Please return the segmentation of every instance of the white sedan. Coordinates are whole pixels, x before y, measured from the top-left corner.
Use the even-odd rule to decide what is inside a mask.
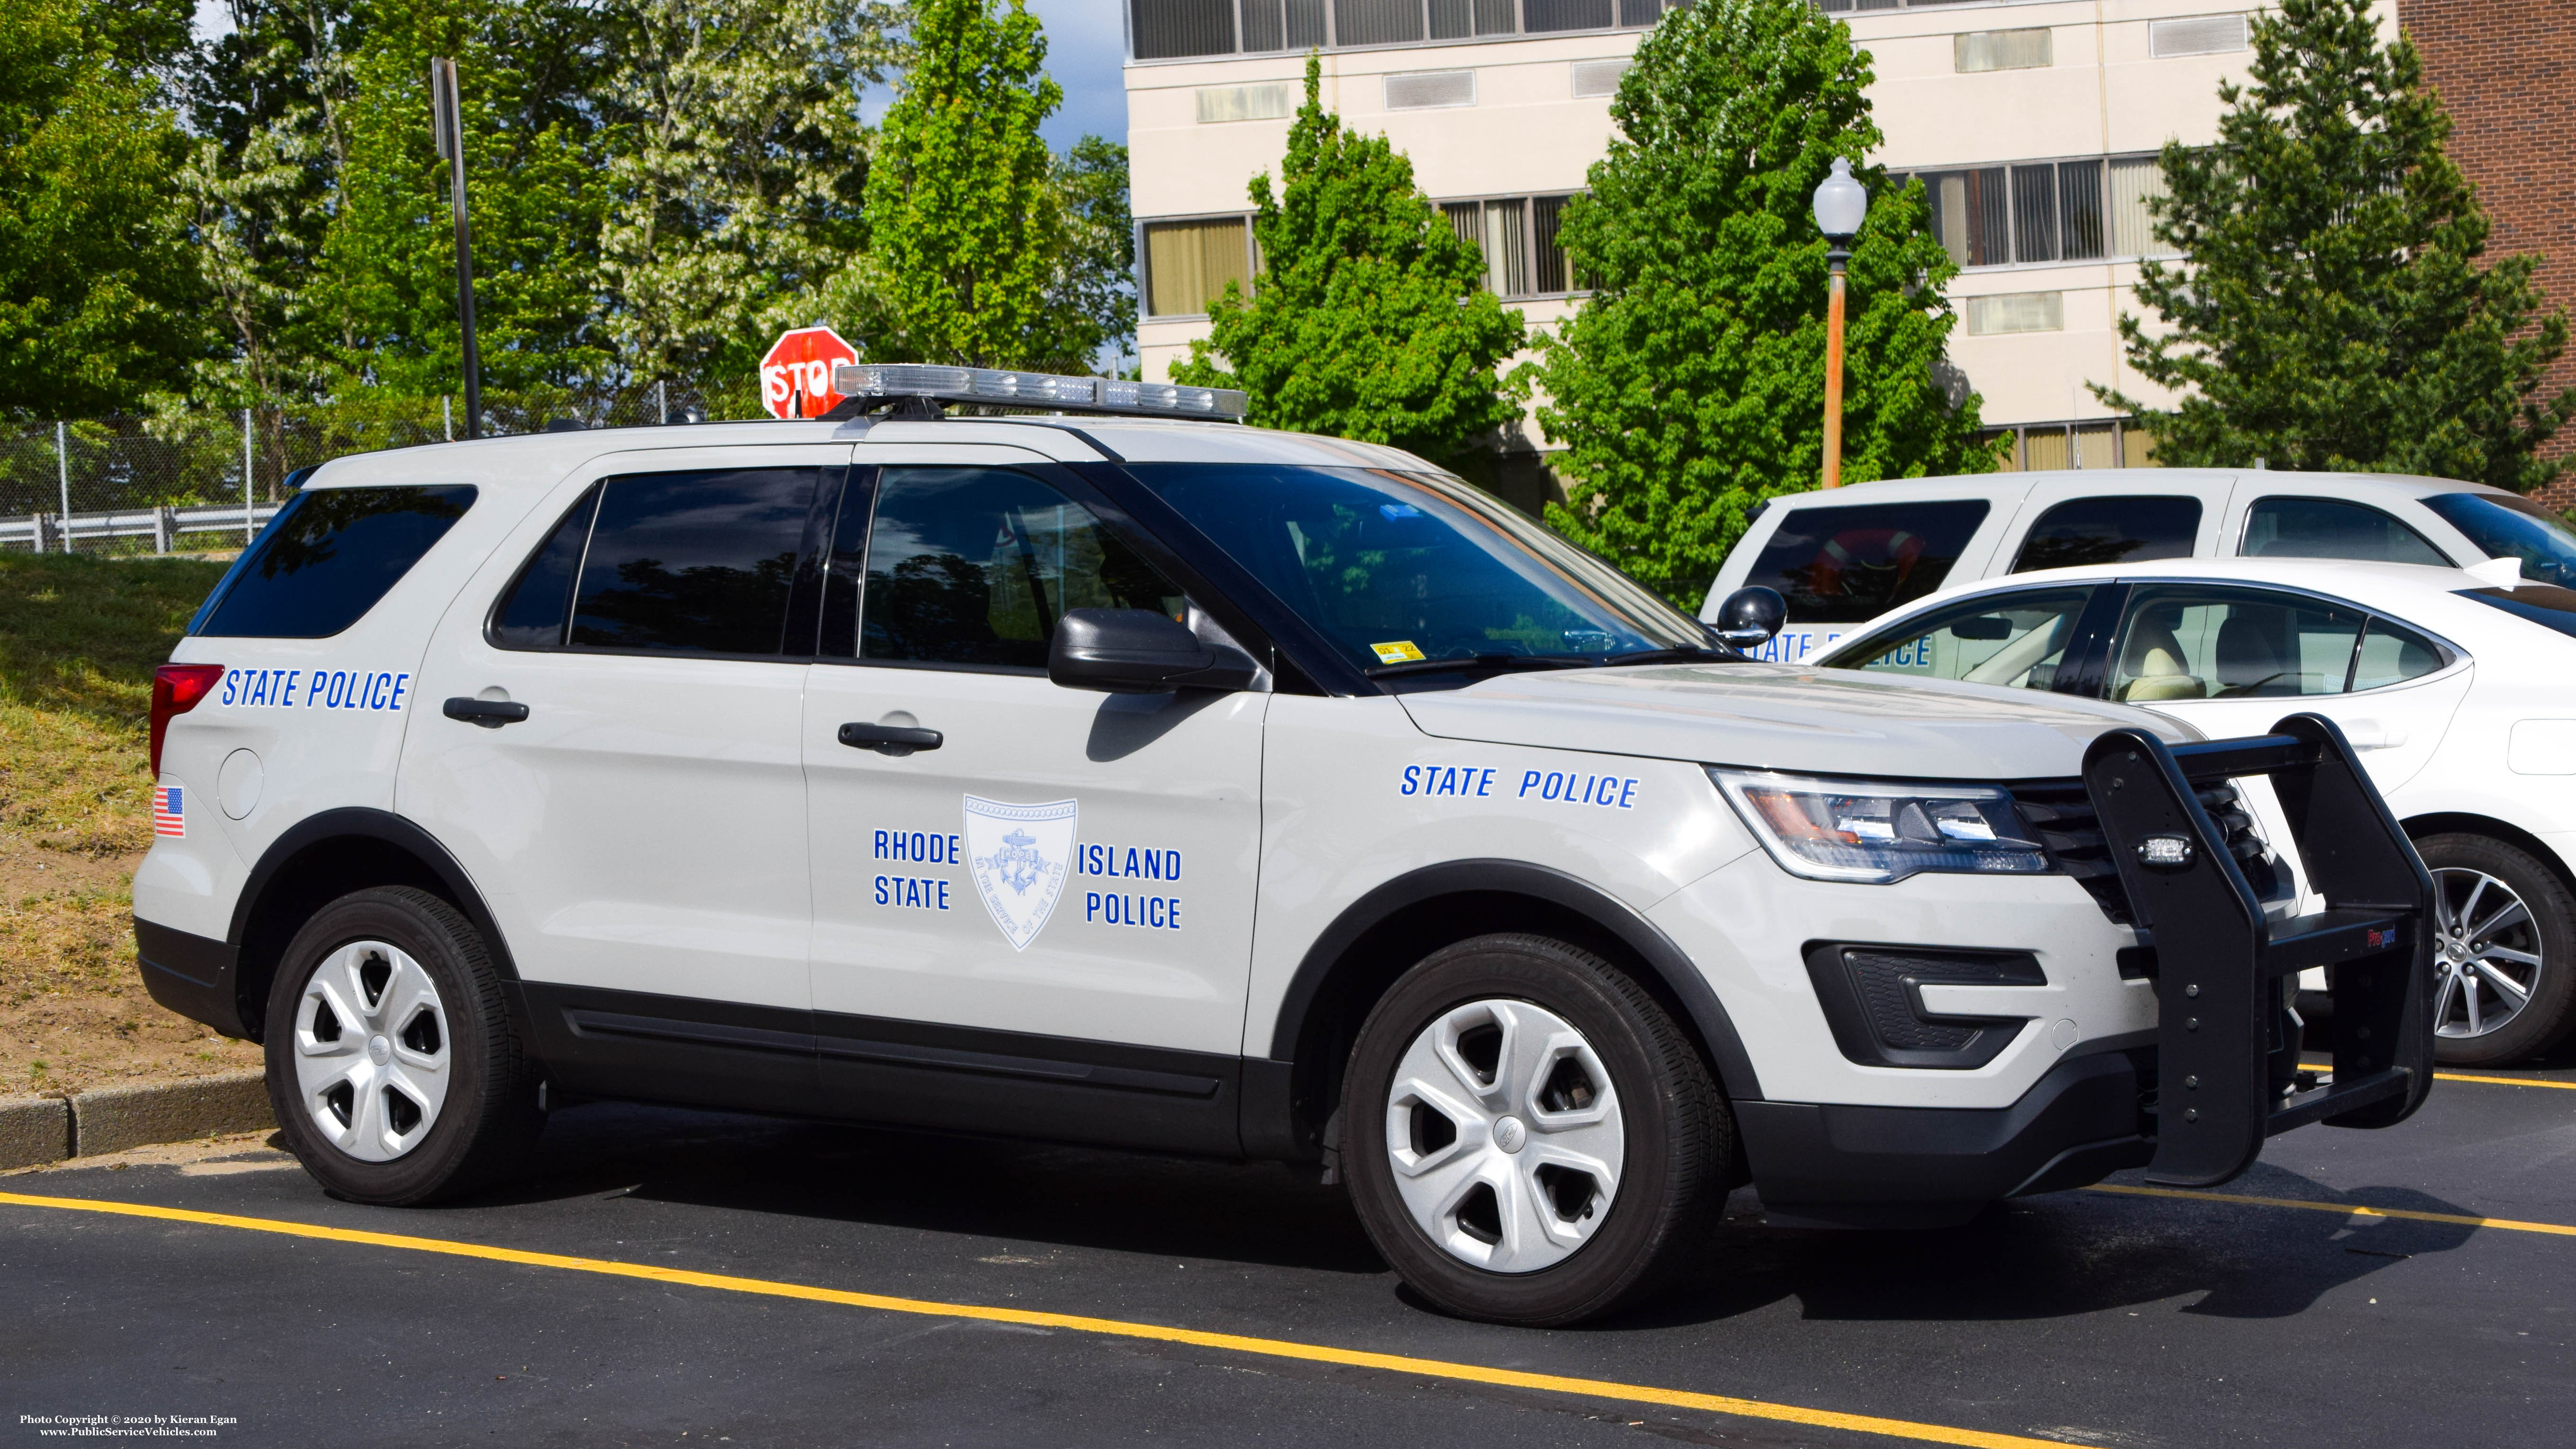
[[[2007,685],[2141,705],[2186,721],[2212,738],[2260,733],[2286,712],[2315,711],[2338,722],[2440,886],[2438,1052],[2444,1063],[2487,1066],[2547,1051],[2576,1021],[2576,636],[2576,589],[2522,579],[2517,562],[2499,559],[2465,569],[2323,560],[2182,559],[2028,572],[1936,594],[1857,628],[1851,641],[1809,662],[1823,667]]]

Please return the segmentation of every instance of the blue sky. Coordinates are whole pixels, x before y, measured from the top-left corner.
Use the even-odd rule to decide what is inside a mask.
[[[1065,93],[1064,105],[1042,130],[1049,144],[1060,151],[1088,132],[1124,141],[1125,115],[1122,86],[1123,34],[1120,0],[1027,0],[1028,8],[1041,19],[1049,44],[1049,70]],[[201,36],[219,36],[230,29],[229,13],[221,0],[197,0],[196,28]],[[872,123],[891,99],[891,90],[877,88],[866,99],[866,113]]]

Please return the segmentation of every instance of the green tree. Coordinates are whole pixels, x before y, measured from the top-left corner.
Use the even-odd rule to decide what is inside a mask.
[[[187,207],[178,182],[188,143],[168,102],[170,17],[142,6],[85,5],[79,0],[29,0],[0,12],[0,407],[23,416],[60,417],[133,410],[185,385],[190,364],[208,349],[207,333],[197,318],[199,277],[186,236]]]
[[[1390,444],[1474,477],[1489,469],[1495,434],[1519,416],[1519,388],[1497,370],[1526,341],[1523,320],[1482,288],[1483,258],[1475,243],[1462,239],[1417,188],[1410,161],[1384,137],[1354,133],[1320,103],[1320,62],[1309,56],[1303,103],[1292,125],[1277,192],[1265,171],[1250,184],[1262,269],[1248,298],[1233,282],[1211,307],[1211,333],[1171,375],[1178,382],[1243,389],[1250,394],[1252,423]]]
[[[868,240],[863,204],[873,138],[858,116],[858,88],[881,78],[895,51],[886,33],[894,13],[888,4],[820,0],[617,0],[606,8],[611,53],[617,58],[601,98],[613,118],[601,277],[614,305],[608,326],[624,367],[640,378],[749,377],[777,329],[813,320],[821,288],[862,253]]]
[[[1135,239],[1129,196],[1129,152],[1125,145],[1087,134],[1057,160],[1057,183],[1060,201],[1068,213],[1068,241],[1059,286],[1065,308],[1094,322],[1100,334],[1098,363],[1115,367],[1134,353],[1138,306],[1134,289]]]
[[[2150,336],[2133,316],[2120,323],[2131,365],[2148,380],[2184,394],[2172,410],[2151,410],[2112,388],[2094,387],[2106,403],[2137,412],[2164,464],[2397,472],[2459,478],[2528,491],[2555,478],[2565,465],[2533,454],[2576,410],[2576,390],[2537,398],[2542,376],[2568,345],[2564,312],[2542,314],[2533,256],[2514,256],[2481,266],[2490,224],[2445,147],[2451,124],[2407,39],[2381,43],[2369,0],[2284,0],[2278,14],[2255,17],[2250,87],[2222,83],[2220,141],[2207,149],[2169,144],[2160,159],[2169,194],[2155,204],[2156,235],[2181,253],[2180,263],[2143,262],[2137,294],[2171,329]]]
[[[1107,337],[1101,320],[1083,313],[1066,281],[1068,247],[1075,230],[1054,158],[1039,135],[1039,125],[1061,105],[1062,90],[1043,70],[1046,46],[1039,21],[1017,0],[918,0],[911,12],[909,68],[881,124],[879,147],[866,184],[870,256],[832,292],[834,312],[858,329],[871,358],[1062,371],[1085,371]]]
[[[1562,239],[1594,295],[1542,350],[1533,372],[1546,398],[1538,414],[1549,437],[1568,446],[1559,469],[1572,479],[1567,505],[1549,507],[1549,522],[1636,575],[1681,592],[1713,575],[1756,502],[1817,486],[1821,474],[1827,249],[1811,218],[1811,196],[1836,157],[1851,158],[1872,202],[1848,268],[1843,474],[1847,481],[1992,469],[1993,451],[1977,440],[1979,398],[1944,382],[1943,350],[1956,321],[1943,292],[1957,268],[1930,230],[1921,185],[1889,186],[1883,168],[1858,163],[1883,143],[1863,90],[1873,78],[1867,53],[1853,51],[1848,30],[1804,0],[1707,0],[1668,16],[1642,40],[1611,107],[1618,133],[1589,176],[1589,194],[1568,205]]]
[[[434,56],[458,60],[474,260],[477,333],[486,388],[501,392],[596,384],[611,361],[599,257],[600,222],[608,197],[591,109],[583,104],[589,16],[570,0],[369,0],[359,14],[365,37],[350,57],[351,94],[337,109],[346,147],[332,216],[302,320],[312,352],[327,359],[337,392],[374,390],[418,397],[458,389],[461,357],[446,163],[435,154],[426,77]]]

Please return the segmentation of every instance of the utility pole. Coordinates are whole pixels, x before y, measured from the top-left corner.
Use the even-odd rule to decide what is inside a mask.
[[[467,192],[456,62],[448,58],[433,59],[429,73],[438,156],[448,161],[455,243],[459,317],[461,329],[465,437],[478,438],[482,414],[479,375],[479,354],[476,342]]]

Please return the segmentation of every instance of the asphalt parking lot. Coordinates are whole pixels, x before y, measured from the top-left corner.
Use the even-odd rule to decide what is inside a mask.
[[[460,1206],[403,1212],[337,1203],[256,1138],[0,1176],[1,1425],[34,1443],[32,1416],[218,1416],[217,1442],[269,1445],[1615,1444],[1657,1438],[1723,1446],[1963,1444],[2478,1446],[2563,1443],[2576,1403],[2576,1067],[2443,1082],[2417,1118],[2384,1133],[2307,1129],[2276,1140],[2257,1170],[2211,1197],[2094,1190],[2010,1203],[1964,1229],[1911,1235],[1770,1230],[1742,1194],[1705,1275],[1647,1313],[1582,1329],[1537,1333],[1451,1321],[1416,1305],[1375,1257],[1338,1192],[1286,1170],[596,1104],[556,1115],[541,1178]]]

